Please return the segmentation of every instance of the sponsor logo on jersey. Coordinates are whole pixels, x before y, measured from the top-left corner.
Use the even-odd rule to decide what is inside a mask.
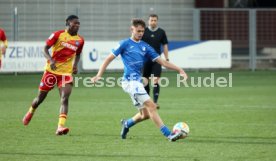
[[[61,45],[74,51],[77,51],[78,47],[75,46],[71,44],[65,42],[61,42]]]
[[[143,51],[146,51],[146,47],[144,45],[142,48]]]

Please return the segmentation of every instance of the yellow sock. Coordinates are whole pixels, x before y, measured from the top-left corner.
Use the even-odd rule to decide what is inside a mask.
[[[29,109],[30,114],[31,113],[34,113],[36,109],[31,106]]]
[[[65,114],[61,114],[60,113],[59,118],[58,126],[64,126],[66,121],[67,115]]]

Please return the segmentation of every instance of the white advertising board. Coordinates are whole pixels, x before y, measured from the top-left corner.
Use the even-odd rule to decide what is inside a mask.
[[[227,40],[219,40],[215,41],[214,40],[210,41],[205,41],[194,43],[189,43],[189,45],[177,48],[173,50],[170,50],[169,53],[170,61],[183,68],[197,68],[195,69],[204,68],[231,68],[231,47],[231,41]]]
[[[225,40],[219,41],[221,40],[215,41],[211,40],[209,41],[185,41],[169,42],[169,55],[170,61],[183,68],[231,68],[231,41]],[[9,42],[9,46],[5,54],[2,58],[2,67],[0,70],[0,72],[36,72],[43,71],[45,66],[46,60],[43,55],[43,49],[46,42]],[[109,53],[110,54],[112,48],[114,48],[118,45],[118,41],[95,41],[97,42],[86,41],[83,49],[82,56],[82,68],[85,70],[97,70],[103,62]],[[109,66],[107,69],[124,69],[123,64],[119,55]]]
[[[231,68],[231,41],[225,40],[220,41],[195,41],[193,42],[189,41],[169,42],[169,55],[170,61],[183,68]],[[107,55],[110,54],[112,48],[115,48],[118,44],[118,42],[106,42],[87,42],[84,48],[82,57],[83,63],[83,70],[93,70],[98,69],[103,62]],[[123,69],[123,65],[120,56],[119,56],[109,65],[108,69]]]
[[[85,42],[82,55],[82,68],[85,70],[97,70],[103,62],[106,57],[111,53],[111,49],[115,48],[119,43],[120,42],[114,41],[99,41],[95,42]],[[111,62],[107,69],[124,69],[123,64],[119,55],[118,57]]]
[[[46,61],[46,60],[43,55],[43,50],[45,43],[46,42],[8,42],[8,47],[4,56],[2,56],[2,67],[0,70],[0,72],[34,72],[43,71]]]

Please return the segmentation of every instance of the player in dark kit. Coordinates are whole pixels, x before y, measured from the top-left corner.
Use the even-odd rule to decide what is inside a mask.
[[[169,61],[168,54],[168,42],[166,34],[164,30],[158,27],[158,17],[156,14],[152,14],[150,15],[149,16],[148,25],[149,25],[145,30],[144,36],[143,36],[142,40],[149,44],[152,48],[153,47],[158,54],[161,55],[161,45],[163,48],[163,50],[166,61]],[[150,96],[150,84],[149,78],[151,78],[152,73],[153,75],[153,80],[150,80],[154,82],[153,90],[153,99],[155,104],[156,102],[158,110],[159,109],[159,105],[157,104],[158,98],[159,97],[160,87],[158,83],[159,79],[160,78],[162,69],[160,64],[156,63],[158,62],[147,61],[144,65],[143,73],[143,77],[145,77],[146,78],[148,83],[145,87],[145,89]]]

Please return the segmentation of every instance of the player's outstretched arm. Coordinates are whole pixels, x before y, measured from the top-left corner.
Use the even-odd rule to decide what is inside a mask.
[[[113,54],[109,54],[106,59],[105,59],[103,63],[100,67],[98,72],[96,76],[92,77],[91,80],[93,83],[97,82],[97,80],[99,80],[103,74],[110,63],[111,62],[115,59],[115,56]]]
[[[77,74],[78,70],[78,67],[77,69],[80,58],[80,54],[76,54],[76,55],[73,65],[73,74]]]
[[[189,79],[188,78],[188,75],[186,74],[184,70],[179,67],[168,61],[166,61],[159,57],[159,58],[156,59],[156,62],[165,67],[169,69],[175,70],[175,71],[179,72],[179,73],[184,79],[185,80]]]

